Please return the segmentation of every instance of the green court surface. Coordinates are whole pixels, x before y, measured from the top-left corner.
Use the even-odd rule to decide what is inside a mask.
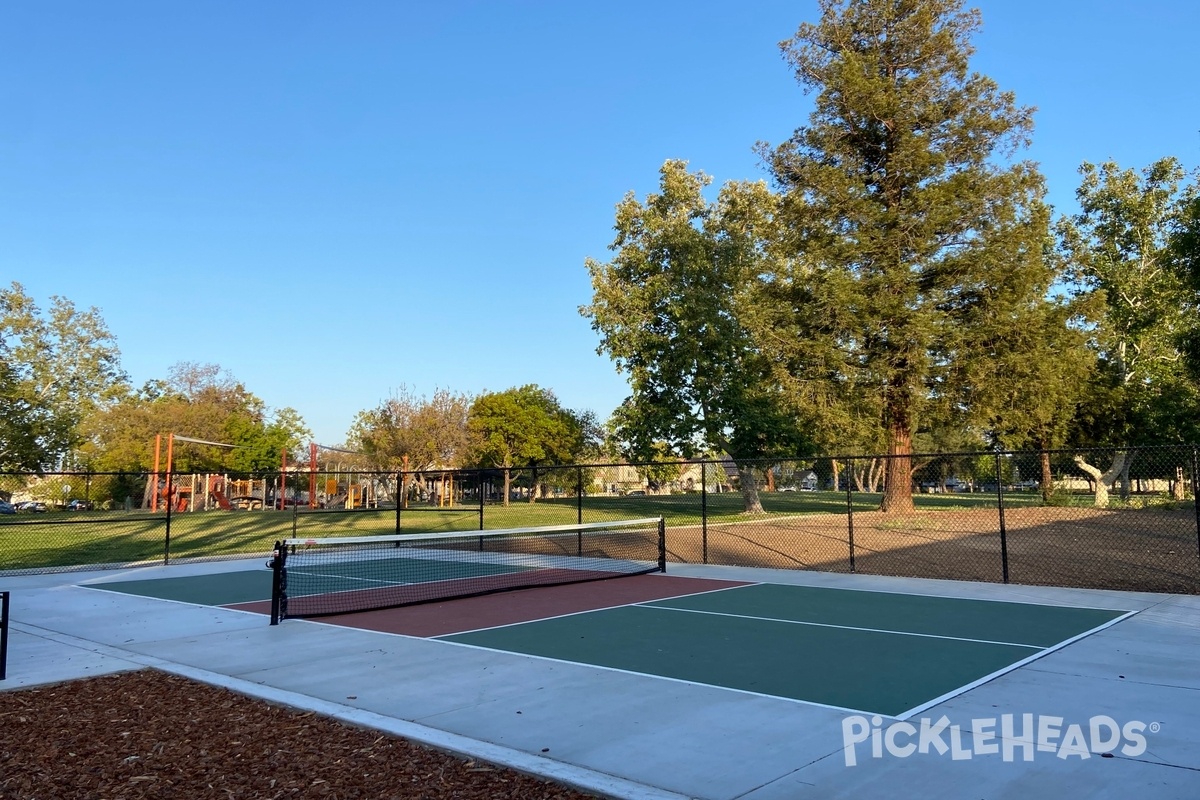
[[[99,589],[149,597],[199,604],[216,606],[267,600],[271,597],[272,573],[267,569],[249,571],[239,571],[206,575],[127,581],[108,582],[87,584],[88,588]]]
[[[305,565],[301,563],[288,566],[289,579],[294,585],[302,581],[306,593],[332,593],[391,586],[469,578],[526,571],[528,567],[510,564],[481,562],[472,560],[458,561],[405,556],[401,558],[381,558]]]
[[[835,589],[762,584],[439,637],[447,641],[729,688],[862,712],[905,718],[936,700],[982,682],[1123,616],[1127,612]]]

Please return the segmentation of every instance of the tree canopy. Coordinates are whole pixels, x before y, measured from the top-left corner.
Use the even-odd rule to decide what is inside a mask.
[[[72,465],[85,436],[82,426],[87,416],[108,406],[126,387],[126,377],[120,366],[120,355],[115,340],[96,307],[81,312],[70,300],[59,296],[52,297],[49,309],[44,312],[16,281],[8,288],[0,288],[0,353],[5,363],[0,373],[0,403],[6,430],[0,433],[0,460],[9,468],[35,469]]]
[[[352,425],[349,438],[351,446],[362,451],[376,468],[400,468],[407,462],[410,470],[419,471],[435,468],[444,469],[464,466],[472,451],[472,440],[467,423],[472,401],[471,396],[438,389],[430,399],[417,396],[402,386],[399,391],[375,408],[360,412]]]
[[[714,204],[702,196],[711,179],[702,173],[690,173],[683,161],[671,160],[660,169],[660,190],[641,202],[630,194],[617,206],[613,260],[607,264],[588,259],[594,294],[592,304],[581,309],[602,337],[600,352],[607,352],[629,377],[632,395],[614,414],[618,438],[625,442],[626,456],[640,460],[652,458],[663,443],[682,456],[715,449],[730,454],[742,467],[741,482],[748,510],[761,510],[749,462],[767,457],[805,455],[813,446],[802,408],[792,405],[771,376],[771,365],[754,342],[747,322],[755,283],[772,256],[763,243],[769,241],[778,199],[761,182],[725,184]]]

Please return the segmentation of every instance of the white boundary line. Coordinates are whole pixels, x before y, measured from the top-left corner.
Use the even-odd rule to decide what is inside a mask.
[[[544,618],[550,620],[628,607],[642,607],[752,619],[899,635],[906,635],[1032,649],[1037,652],[971,682],[896,715],[837,706],[730,687],[600,665],[452,641],[448,637],[537,623],[544,620],[531,620],[441,635],[429,638],[453,645],[508,653],[558,663],[563,663],[717,689],[857,714],[876,714],[901,721],[1017,669],[1137,614],[1139,610],[1128,611],[1107,622],[1055,644],[1044,648],[1033,645],[898,631],[893,631],[768,618],[656,606],[652,603],[765,585],[791,586],[788,584],[773,584],[762,582],[749,582],[741,585],[635,603],[589,610]],[[1047,603],[1025,603],[1030,605],[1054,608],[1072,608],[1115,612],[1120,610],[1078,606],[1064,606]],[[917,595],[947,600],[970,599],[932,595]],[[902,592],[880,592],[884,594],[910,594]],[[832,588],[803,586],[802,588]],[[848,591],[872,591],[850,589]]]
[[[946,640],[1040,650],[1046,649],[1036,645],[1002,641],[977,639],[962,637],[897,630],[880,629],[829,623],[825,623],[722,612],[654,605],[655,601],[647,601],[633,606],[637,607],[683,613],[693,613],[760,621],[866,632],[882,634]]]
[[[1131,609],[1065,604],[1061,602],[1046,600],[1016,600],[987,597],[975,597],[902,590],[833,586],[803,583],[778,583],[766,580],[758,580],[745,583],[794,588],[925,597],[943,600],[955,600],[1022,605],[1115,612],[1126,612]],[[948,579],[913,579],[882,575],[830,573],[808,570],[793,570],[785,568],[753,568],[733,567],[737,569],[773,569],[780,571],[843,577],[889,578],[901,580],[952,580]],[[1063,587],[979,582],[979,586],[1034,589],[1072,590],[1072,587]],[[676,573],[676,577],[687,577],[714,580],[735,580],[727,578],[706,578],[701,575],[680,575]],[[1079,591],[1097,592],[1107,590],[1081,589]],[[1145,606],[1149,608],[1161,601],[1156,601]],[[691,566],[722,566],[718,565],[686,565]]]
[[[1101,625],[1060,642],[1028,657],[976,680],[953,691],[926,702],[902,713],[897,719],[906,720],[914,715],[980,686],[992,680],[1057,651],[1071,644],[1112,626],[1140,612],[1136,611],[1130,611]]]

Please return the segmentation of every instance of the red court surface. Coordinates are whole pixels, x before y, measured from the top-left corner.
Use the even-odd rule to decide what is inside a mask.
[[[439,602],[319,618],[325,623],[366,630],[423,637],[430,637],[519,623],[576,613],[742,586],[746,582],[694,578],[650,574],[550,587],[538,587]],[[226,606],[230,608],[269,614],[270,602],[256,602]]]

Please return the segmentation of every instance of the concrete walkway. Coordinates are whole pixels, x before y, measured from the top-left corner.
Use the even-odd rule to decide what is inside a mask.
[[[928,798],[1197,798],[1200,791],[1200,598],[672,564],[670,574],[1140,611],[1128,619],[923,712],[905,729],[889,729],[894,719],[855,719],[846,712],[719,688],[294,619],[272,628],[261,615],[88,589],[77,584],[263,568],[260,561],[0,578],[0,586],[13,592],[8,675],[0,691],[150,666],[275,702],[325,714],[547,777],[610,797],[763,800],[884,797],[918,791]],[[1111,758],[1098,755],[1113,732],[1105,718],[1116,724],[1119,743]],[[1005,715],[1011,715],[1009,740],[999,740]],[[846,747],[846,733],[864,741]]]

